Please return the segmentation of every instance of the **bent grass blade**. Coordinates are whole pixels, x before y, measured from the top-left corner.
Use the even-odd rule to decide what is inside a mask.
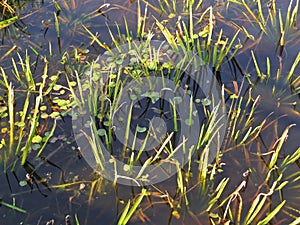
[[[268,166],[269,169],[273,168],[277,161],[279,154],[279,153],[282,148],[283,144],[286,140],[288,136],[289,129],[297,124],[292,124],[288,126],[284,131],[282,135],[277,141],[277,146],[274,153],[273,153],[272,157]]]

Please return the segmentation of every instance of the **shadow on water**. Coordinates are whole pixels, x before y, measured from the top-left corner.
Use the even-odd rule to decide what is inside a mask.
[[[280,168],[286,157],[293,154],[299,147],[298,137],[300,133],[299,78],[300,70],[299,65],[295,67],[291,79],[287,77],[300,50],[299,30],[290,30],[286,33],[284,46],[280,44],[281,36],[279,25],[263,33],[255,24],[254,18],[245,18],[241,13],[242,6],[235,4],[227,9],[223,2],[218,1],[214,6],[219,15],[215,18],[216,28],[214,39],[221,33],[222,38],[231,40],[239,27],[248,32],[241,32],[235,42],[236,46],[240,44],[243,48],[219,68],[213,67],[214,72],[225,88],[225,102],[230,114],[230,108],[240,106],[241,112],[234,127],[229,124],[229,131],[224,141],[221,171],[216,176],[215,184],[204,191],[199,187],[197,175],[191,178],[182,170],[188,184],[184,200],[177,190],[178,181],[175,175],[164,182],[147,187],[150,193],[143,201],[134,217],[130,220],[130,224],[212,224],[213,216],[206,212],[211,192],[226,177],[230,180],[223,194],[224,198],[216,200],[222,205],[217,209],[225,219],[214,224],[226,223],[228,214],[237,215],[239,211],[239,202],[231,198],[227,204],[224,199],[232,194],[244,181],[246,185],[237,192],[245,206],[240,216],[244,218],[256,196],[261,192],[267,193],[276,179],[277,170],[268,169],[271,153],[275,151],[280,137],[287,127],[293,124],[279,154],[276,166]],[[21,156],[13,154],[0,158],[6,163],[0,163],[4,169],[0,176],[0,197],[2,204],[0,208],[0,224],[76,224],[77,216],[80,224],[116,224],[128,200],[137,198],[142,188],[116,185],[94,173],[81,155],[81,150],[77,148],[72,131],[71,112],[67,106],[64,114],[56,118],[50,116],[39,120],[40,134],[50,132],[55,120],[56,128],[45,149],[38,157],[33,145],[25,163],[21,166]],[[6,72],[14,85],[16,113],[22,111],[26,95],[26,81],[23,85],[15,76],[16,71],[10,58],[14,58],[17,67],[25,72],[24,63],[19,59],[29,55],[31,72],[36,82],[41,82],[45,66],[43,59],[47,58],[49,76],[60,78],[53,86],[57,86],[48,95],[43,97],[43,106],[47,106],[46,114],[50,115],[60,110],[62,100],[67,99],[66,94],[60,87],[68,82],[64,75],[69,74],[73,75],[72,68],[83,70],[88,63],[104,52],[105,46],[113,46],[109,32],[125,34],[124,16],[135,37],[137,22],[137,1],[96,2],[92,0],[84,1],[71,0],[47,2],[21,1],[14,13],[19,19],[1,30],[2,43],[0,47],[0,65]],[[299,216],[299,175],[300,163],[298,159],[284,171],[284,179],[288,181],[283,191],[270,198],[264,208],[264,212],[280,203],[285,198],[286,203],[281,213],[274,219],[272,224],[287,224]],[[178,17],[170,12],[168,15],[155,11],[153,5],[158,8],[159,2],[149,1],[148,10],[149,18],[153,15],[168,26],[172,32],[176,33]],[[0,111],[1,119],[1,139],[9,140],[7,128],[10,122],[4,111]],[[262,128],[255,138],[243,141],[249,130],[263,124]],[[103,48],[99,47],[95,39],[91,39],[83,25],[105,43]],[[5,100],[8,93],[1,87],[0,107],[5,106]],[[278,8],[282,8],[282,17],[286,16],[286,6],[279,3]],[[139,116],[150,117],[149,112],[135,112]],[[154,20],[150,19],[146,22],[148,27],[155,27]],[[268,11],[268,3],[264,1],[263,10]],[[257,70],[253,58],[260,66],[261,71]],[[142,102],[142,107],[147,108],[147,102]],[[230,129],[241,130],[240,134],[234,132]],[[163,34],[157,29],[161,39]],[[34,102],[29,109],[34,110]],[[204,11],[199,9],[199,16]],[[193,166],[197,172],[198,165]],[[145,3],[141,8],[145,11]],[[27,210],[22,213],[19,209]]]

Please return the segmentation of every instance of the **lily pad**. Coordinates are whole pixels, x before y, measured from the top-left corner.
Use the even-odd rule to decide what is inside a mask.
[[[106,134],[106,130],[104,129],[101,129],[97,130],[98,135],[103,136],[107,135]]]
[[[211,100],[207,99],[209,98],[205,98],[201,100],[202,105],[207,106],[209,106],[211,104]]]
[[[173,98],[174,103],[177,105],[181,103],[182,101],[182,97],[178,96],[177,96]]]
[[[7,106],[0,106],[0,113],[7,111],[8,107],[7,109]]]
[[[42,137],[39,135],[37,135],[33,137],[32,142],[34,143],[38,143],[42,142]]]
[[[64,86],[56,84],[55,86],[54,84],[53,90],[58,91]]]
[[[43,105],[45,106],[41,106],[40,109],[41,111],[45,111],[47,108],[47,106]]]
[[[42,119],[46,119],[50,116],[46,113],[42,113],[41,116]]]
[[[22,188],[23,187],[27,185],[27,181],[25,180],[23,180],[19,182],[19,184]]]
[[[41,145],[39,144],[33,144],[32,146],[32,150],[34,150],[35,151],[40,149],[41,147]]]
[[[19,127],[21,127],[25,126],[25,122],[18,122],[15,124]]]
[[[137,132],[142,133],[148,130],[147,129],[146,127],[140,127],[138,124],[137,128]]]
[[[185,122],[186,125],[190,126],[195,122],[191,119],[186,119]]]

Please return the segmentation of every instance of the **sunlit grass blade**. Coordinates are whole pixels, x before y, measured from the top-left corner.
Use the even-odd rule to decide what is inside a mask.
[[[261,211],[266,201],[269,196],[273,195],[275,189],[278,182],[276,181],[275,181],[270,188],[269,192],[267,193],[259,193],[252,203],[250,208],[243,223],[243,225],[248,225],[252,223],[253,221]],[[280,179],[279,177],[278,179]]]
[[[11,53],[17,49],[17,46],[15,45],[12,47],[5,53],[0,57],[0,61],[4,60],[4,59],[10,55]]]
[[[291,155],[286,156],[282,163],[281,162],[280,168],[283,169],[287,167],[289,165],[297,161],[300,157],[300,147],[290,156]]]
[[[300,51],[299,51],[297,56],[293,63],[291,68],[289,72],[287,77],[289,81],[290,80],[291,80],[294,74],[294,72],[296,68],[299,63],[300,59]]]
[[[300,224],[300,217],[297,218],[292,222],[288,225],[296,225]]]
[[[162,24],[156,19],[155,20],[157,25],[165,37],[167,41],[174,50],[178,52],[178,47],[175,40],[173,36],[170,32],[167,27]]]
[[[29,103],[31,94],[32,93],[28,91],[26,97],[26,98],[24,102],[23,111],[22,109],[22,114],[21,118],[19,122],[22,124],[24,124],[24,126],[21,126],[18,132],[19,132],[18,145],[17,143],[15,154],[18,155],[20,151],[20,149],[24,134],[23,132],[25,128],[25,121],[27,114],[28,109],[29,107]]]
[[[55,27],[56,32],[57,36],[59,51],[61,54],[61,49],[60,34],[60,30],[58,17],[57,13],[54,12]]]
[[[213,30],[214,26],[213,19],[213,10],[212,6],[211,6],[207,8],[203,13],[199,19],[199,23],[200,22],[204,20],[204,15],[205,17],[206,13],[209,13],[209,24],[208,24],[209,26],[208,35],[206,39],[207,39],[206,48],[209,49],[211,45],[212,39]]]
[[[118,225],[125,225],[127,224],[141,202],[146,194],[147,194],[147,190],[146,189],[142,189],[142,191],[137,199],[134,201],[133,206],[132,206],[129,211],[130,204],[130,200],[127,204],[118,222]]]
[[[285,200],[282,202],[274,209],[266,216],[266,218],[258,222],[257,225],[264,225],[269,223],[269,221],[271,221],[281,209],[285,204],[286,202],[286,200]]]
[[[262,79],[264,78],[262,75],[261,70],[260,72],[260,68],[257,62],[253,51],[251,49],[251,53],[253,61],[253,62],[255,66],[258,77]]]
[[[31,146],[34,135],[35,137],[36,128],[38,124],[39,114],[39,109],[42,97],[40,95],[36,97],[34,112],[30,121],[31,124],[29,134],[28,132],[28,137],[26,143],[26,144],[22,150],[23,151],[21,164],[24,165],[26,161],[27,156],[29,152],[29,150]]]
[[[139,39],[144,37],[145,35],[146,18],[147,17],[148,5],[150,3],[146,2],[145,10],[144,15],[142,18],[141,11],[140,0],[138,0],[137,17],[138,17],[137,20],[138,20],[137,25],[137,38]]]
[[[290,125],[283,131],[282,135],[277,141],[277,146],[274,153],[272,155],[270,162],[268,166],[269,169],[274,168],[272,167],[276,164],[279,154],[279,153],[282,148],[282,147],[288,136],[289,129],[297,124],[292,124]]]
[[[9,154],[11,154],[13,150],[14,138],[14,119],[15,115],[14,111],[14,91],[12,85],[12,83],[10,83],[8,91],[8,100],[9,118],[9,127],[10,125],[9,134]]]
[[[108,51],[113,55],[113,53],[109,47],[105,44],[100,41],[86,26],[82,25],[83,27],[88,33],[91,37],[93,42],[95,41],[98,45]]]
[[[211,211],[212,207],[216,206],[215,205],[219,200],[221,196],[224,191],[226,186],[229,181],[229,178],[223,178],[215,189],[213,195],[210,195],[214,197],[209,201],[208,206],[206,210],[207,211]]]
[[[0,29],[2,29],[9,26],[14,23],[18,20],[18,16],[14,16],[14,17],[1,21],[0,22]]]
[[[103,164],[105,161],[105,159],[101,147],[101,146],[99,142],[99,138],[97,132],[97,128],[96,130],[95,124],[92,118],[91,117],[91,121],[89,125],[90,127],[91,136],[86,133],[87,132],[82,131],[82,132],[88,141],[89,143],[96,161],[97,165],[102,172],[103,170],[104,172],[105,168]]]

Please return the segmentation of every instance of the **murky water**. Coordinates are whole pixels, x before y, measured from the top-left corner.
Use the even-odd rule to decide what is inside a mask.
[[[22,168],[18,162],[12,174],[11,170],[14,160],[9,161],[7,172],[0,172],[0,197],[2,201],[26,209],[26,214],[2,205],[0,209],[0,224],[53,224],[67,224],[65,216],[71,215],[71,224],[75,224],[75,216],[77,216],[81,224],[115,224],[128,200],[140,192],[140,188],[135,188],[119,185],[117,191],[110,181],[97,176],[76,150],[77,146],[72,131],[71,115],[67,115],[59,120],[52,141],[43,152],[43,159],[38,159],[30,153],[27,162]],[[60,35],[59,39],[55,23],[55,15],[57,11],[53,2],[24,2],[19,21],[5,31],[1,29],[2,41],[0,47],[1,65],[12,80],[17,80],[13,77],[11,57],[18,61],[17,51],[24,58],[26,48],[33,66],[32,75],[39,81],[44,68],[43,56],[49,61],[48,74],[56,75],[65,69],[61,55],[67,51],[66,58],[74,58],[74,50],[89,50],[89,54],[83,54],[82,63],[93,59],[105,51],[93,42],[82,25],[98,36],[103,43],[111,45],[110,29],[115,36],[118,32],[117,23],[120,27],[120,33],[125,34],[124,17],[135,35],[137,23],[137,2],[105,1],[57,1],[61,9],[59,14],[60,22]],[[299,29],[287,33],[287,42],[281,57],[277,44],[281,34],[275,31],[262,37],[261,41],[254,43],[250,41],[244,43],[245,35],[240,35],[236,43],[241,42],[246,49],[253,49],[257,61],[267,74],[266,56],[270,58],[270,70],[271,78],[267,81],[257,81],[253,86],[251,93],[253,99],[260,95],[252,126],[257,126],[267,117],[266,126],[257,139],[247,145],[235,146],[235,143],[227,142],[222,160],[226,165],[222,167],[223,172],[217,175],[217,181],[229,176],[230,181],[223,195],[230,194],[244,180],[243,173],[251,167],[252,173],[249,177],[248,186],[242,194],[248,210],[257,190],[268,187],[262,185],[268,172],[265,163],[266,157],[257,153],[266,153],[276,147],[275,142],[289,124],[297,124],[291,129],[280,153],[281,161],[299,148],[300,121],[299,80],[292,85],[285,79],[300,49]],[[159,197],[167,193],[174,198],[173,208],[179,204],[176,194],[176,176],[149,188],[155,195],[145,199],[138,217],[132,219],[129,224],[209,224],[208,218],[203,212],[208,201],[198,187],[188,190],[187,196],[190,200],[189,205],[180,209],[180,216],[176,217],[170,208],[170,199]],[[234,59],[220,67],[220,78],[228,90],[240,92],[242,96],[249,96],[249,84],[244,75],[251,74],[251,80],[256,81],[257,74],[250,51],[242,50]],[[223,3],[217,2],[215,7],[225,16],[216,19],[218,33],[222,29],[226,37],[233,37],[236,30],[232,24],[243,26],[256,38],[262,34],[249,22],[241,19],[235,8],[227,11]],[[287,202],[284,213],[279,214],[274,223],[286,224],[293,220],[287,213],[300,217],[299,213],[291,209],[299,209],[300,203],[299,181],[297,177],[288,178],[289,182],[283,194]],[[26,95],[21,85],[14,81],[15,95],[21,104]],[[290,166],[285,176],[299,172],[299,162]],[[178,17],[171,16],[166,26],[175,28]],[[149,4],[148,9],[149,16],[154,15],[162,20],[166,18],[153,10]],[[20,185],[28,173],[33,175],[25,186]],[[300,74],[300,67],[296,66],[294,73],[294,78]],[[16,46],[9,56],[4,55],[12,46]],[[246,108],[245,116],[250,110],[245,101],[241,105]],[[277,68],[281,68],[281,76],[276,80]],[[1,128],[7,126],[7,122],[4,118],[1,122]],[[278,202],[281,196],[275,196],[271,201]],[[230,100],[227,94],[226,106],[230,108]],[[16,108],[21,110],[23,106],[17,101]],[[147,26],[152,27],[153,20],[149,20]],[[278,5],[285,12],[286,5]],[[157,1],[150,1],[152,5],[157,5]],[[141,3],[143,11],[146,5]],[[60,82],[66,83],[63,77]],[[266,2],[263,10],[267,10]],[[3,134],[3,138],[7,138],[7,134]],[[248,212],[244,210],[242,217]],[[0,89],[1,94],[6,94]],[[278,66],[282,62],[282,68]]]

